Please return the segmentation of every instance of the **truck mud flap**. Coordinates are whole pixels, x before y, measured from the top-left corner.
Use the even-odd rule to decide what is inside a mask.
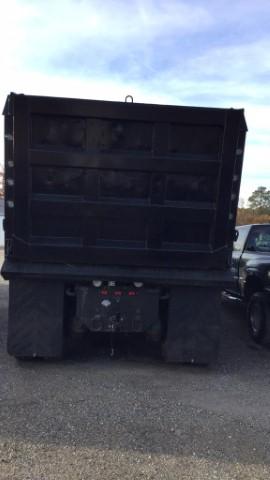
[[[63,318],[64,284],[61,282],[51,282],[36,280],[20,279],[10,280],[9,291],[9,311],[8,334],[8,353],[18,358],[49,357],[59,357],[62,355],[63,343]]]
[[[220,323],[220,291],[214,288],[196,287],[176,287],[171,290],[171,296],[169,305],[166,338],[163,347],[163,354],[166,361],[174,363],[186,363],[206,365],[215,361],[217,357],[219,341]]]

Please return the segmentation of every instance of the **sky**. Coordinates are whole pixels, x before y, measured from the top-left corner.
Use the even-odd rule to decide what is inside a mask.
[[[1,0],[0,5],[0,56],[1,64],[0,87],[0,100],[2,107],[9,92],[122,101],[127,94],[132,94],[135,102],[232,108],[244,108],[248,129],[240,196],[247,203],[247,199],[258,186],[270,187],[270,0],[102,0]],[[0,139],[0,163],[3,163],[3,122],[1,122]]]

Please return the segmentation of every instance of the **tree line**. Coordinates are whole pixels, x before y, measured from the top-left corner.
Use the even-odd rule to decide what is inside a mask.
[[[270,223],[270,190],[263,186],[260,186],[254,191],[248,199],[248,208],[238,208],[237,215],[237,225],[240,225],[256,223]]]

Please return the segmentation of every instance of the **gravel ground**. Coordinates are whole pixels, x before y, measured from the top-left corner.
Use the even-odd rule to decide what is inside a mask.
[[[19,363],[6,353],[8,286],[2,281],[0,290],[0,480],[23,480],[160,479],[192,479],[253,480],[270,478],[270,352],[252,345],[247,336],[243,314],[239,308],[225,307],[223,314],[223,329],[220,357],[216,365],[210,368],[167,365],[161,362],[155,352],[143,349],[137,341],[126,349],[119,345],[117,359],[111,360],[108,354],[108,346],[105,342],[89,352],[85,345],[83,352],[62,361]]]

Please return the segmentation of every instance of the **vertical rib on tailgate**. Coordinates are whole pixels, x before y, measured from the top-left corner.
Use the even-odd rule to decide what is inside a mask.
[[[226,267],[228,247],[232,241],[230,224],[234,224],[238,196],[246,126],[241,110],[230,110],[165,106],[24,96],[12,94],[9,98],[12,106],[5,111],[6,118],[13,115],[13,154],[6,148],[6,169],[11,156],[15,164],[14,177],[15,183],[13,191],[7,191],[7,196],[13,197],[15,206],[14,213],[7,207],[7,237],[13,241],[13,256],[27,261],[156,266],[166,266],[192,268]]]

